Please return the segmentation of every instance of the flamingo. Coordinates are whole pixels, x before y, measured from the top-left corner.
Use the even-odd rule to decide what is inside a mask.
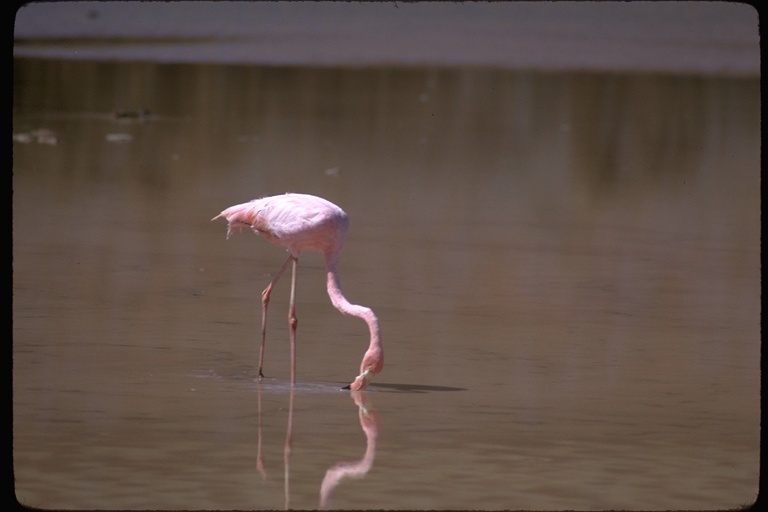
[[[211,220],[225,218],[228,222],[227,239],[236,231],[248,228],[275,244],[285,247],[289,251],[289,256],[262,293],[262,316],[261,343],[259,355],[259,379],[263,378],[263,362],[266,334],[267,310],[272,290],[291,263],[292,274],[288,316],[291,360],[291,384],[295,385],[297,319],[295,309],[295,296],[298,260],[300,252],[313,250],[323,252],[327,277],[327,291],[333,306],[343,314],[358,317],[366,322],[370,333],[370,343],[360,365],[360,374],[344,389],[361,390],[366,388],[374,376],[382,370],[384,361],[383,350],[377,316],[370,308],[350,303],[341,291],[338,270],[340,254],[348,228],[348,215],[338,206],[325,199],[307,194],[288,193],[281,195],[262,198],[229,207]]]

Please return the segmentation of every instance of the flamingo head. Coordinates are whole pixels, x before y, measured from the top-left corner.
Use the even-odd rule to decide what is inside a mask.
[[[345,387],[344,389],[349,389],[353,391],[360,391],[364,390],[372,379],[374,374],[370,369],[365,369],[361,374],[357,376],[353,382]]]
[[[369,349],[364,356],[361,364],[360,373],[353,382],[344,388],[354,391],[364,390],[376,374],[380,373],[383,368],[384,361],[383,352],[381,349],[375,348],[377,349]]]

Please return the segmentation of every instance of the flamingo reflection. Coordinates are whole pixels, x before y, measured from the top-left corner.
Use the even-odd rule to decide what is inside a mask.
[[[320,509],[327,509],[330,505],[331,496],[335,488],[346,478],[361,478],[367,474],[372,466],[374,461],[379,429],[379,416],[366,392],[358,391],[350,391],[350,396],[358,407],[359,422],[367,440],[365,453],[359,461],[353,462],[339,462],[327,470],[320,489]],[[290,461],[292,449],[292,434],[294,399],[294,387],[291,386],[289,397],[288,419],[283,453],[284,457],[284,473],[283,477],[284,497],[284,507],[287,511],[290,507]],[[262,451],[262,416],[261,385],[258,385],[258,417],[257,468],[263,479],[267,481],[268,475],[263,462]]]
[[[367,394],[352,390],[351,395],[358,407],[360,425],[366,435],[367,443],[365,454],[358,462],[341,462],[328,469],[321,485],[320,494],[320,509],[329,508],[331,495],[336,486],[345,478],[361,478],[367,474],[373,465],[376,449],[379,426],[378,412],[374,410]]]
[[[284,493],[284,507],[286,510],[290,508],[290,483],[289,479],[290,469],[290,457],[292,449],[292,432],[294,401],[294,388],[292,385],[290,389],[287,427],[283,453],[284,459],[284,470],[283,481]],[[258,414],[257,451],[257,459],[256,463],[257,469],[265,481],[269,478],[263,461],[262,440],[262,392],[260,383],[258,387],[257,410]]]

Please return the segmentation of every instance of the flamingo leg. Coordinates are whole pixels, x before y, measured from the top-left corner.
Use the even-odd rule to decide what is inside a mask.
[[[260,379],[264,377],[262,369],[263,369],[263,362],[265,347],[267,317],[267,313],[271,292],[287,268],[289,263],[293,258],[293,256],[289,256],[268,285],[262,292],[262,316],[261,339],[261,343],[259,355],[259,377]]]
[[[298,258],[291,256],[292,264],[292,274],[290,298],[288,319],[289,323],[290,350],[291,364],[291,384],[295,385],[296,359],[296,332],[298,320],[297,319],[295,309],[295,296]]]

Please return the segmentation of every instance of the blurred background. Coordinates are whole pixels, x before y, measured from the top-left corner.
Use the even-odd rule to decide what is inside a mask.
[[[26,4],[16,13],[13,68],[13,457],[16,499],[31,507],[118,509],[639,509],[734,508],[756,500],[759,474],[760,238],[760,59],[757,12],[747,5],[715,2],[580,2],[398,3],[292,2],[67,2]],[[225,240],[225,224],[208,221],[229,205],[289,191],[320,195],[342,206],[352,219],[340,269],[348,299],[374,308],[382,325],[387,365],[364,397],[338,391],[355,376],[368,340],[364,323],[338,314],[327,299],[321,255],[302,254],[298,288],[298,380],[295,389],[288,385],[287,282],[272,295],[264,381],[256,380],[261,291],[284,260],[284,251],[248,233]]]

